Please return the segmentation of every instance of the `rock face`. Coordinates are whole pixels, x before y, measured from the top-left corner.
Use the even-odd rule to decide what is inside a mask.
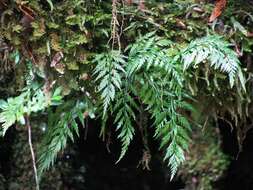
[[[21,128],[17,127],[12,137],[13,141],[12,146],[12,153],[9,158],[11,161],[10,163],[8,176],[6,176],[6,180],[5,185],[7,189],[12,190],[18,190],[22,189],[26,190],[34,189],[35,185],[34,175],[33,173],[32,162],[31,158],[30,151],[27,139],[27,132],[24,127]],[[47,177],[42,179],[41,189],[59,189],[62,187],[61,174],[57,169],[53,169],[46,175]],[[40,138],[39,130],[34,130],[33,137],[33,144],[36,151],[38,148],[39,136]]]
[[[202,190],[214,189],[221,190],[229,188],[230,189],[234,186],[242,185],[246,190],[251,188],[251,181],[246,179],[240,184],[242,180],[237,174],[239,173],[246,176],[250,176],[251,149],[249,140],[253,133],[251,133],[248,140],[246,138],[246,149],[239,157],[238,161],[234,160],[230,166],[228,172],[226,169],[229,164],[230,159],[221,150],[220,144],[222,145],[226,153],[234,157],[237,148],[237,144],[231,143],[231,139],[236,142],[236,136],[231,136],[229,128],[221,129],[221,138],[218,131],[211,128],[204,132],[205,136],[201,130],[196,130],[193,139],[199,143],[191,144],[191,151],[187,156],[187,161],[182,167],[177,177],[171,182],[169,181],[168,170],[162,163],[160,159],[160,153],[155,150],[156,143],[151,141],[151,147],[152,159],[150,163],[150,171],[137,168],[141,155],[142,144],[138,141],[134,141],[132,145],[136,148],[130,150],[126,158],[119,163],[115,165],[117,158],[116,154],[120,149],[117,144],[112,144],[110,148],[114,153],[108,153],[105,144],[97,137],[98,123],[89,125],[89,132],[86,140],[84,140],[84,133],[80,127],[81,137],[77,140],[75,144],[70,145],[64,152],[60,154],[54,167],[44,174],[41,183],[41,190],[95,190],[99,189],[108,190],[127,190],[130,188],[134,190],[155,190],[158,186],[160,190],[164,190],[168,189],[175,190],[181,189],[188,190]],[[30,154],[27,139],[27,132],[25,128],[16,127],[16,128],[8,132],[5,139],[1,143],[0,150],[3,156],[0,159],[0,190],[33,190],[35,186]],[[33,123],[33,143],[36,150],[39,150],[38,143],[43,132],[38,124]],[[223,139],[220,143],[216,143],[218,139]],[[113,143],[116,139],[112,134]],[[216,181],[220,182],[213,186]]]
[[[191,151],[189,151],[186,157],[187,161],[185,163],[181,168],[180,172],[179,172],[186,184],[185,190],[214,190],[214,182],[220,180],[227,168],[230,163],[230,158],[222,152],[221,146],[220,135],[218,130],[210,126],[203,131],[198,129],[195,131],[193,137],[194,141],[199,143],[191,143],[190,148]]]
[[[23,126],[22,128],[17,126],[15,130],[12,130],[11,134],[7,134],[6,139],[11,142],[6,142],[1,145],[1,149],[6,150],[6,148],[11,149],[11,152],[5,152],[6,160],[1,159],[0,170],[1,171],[0,178],[0,190],[4,189],[13,190],[30,190],[35,189],[35,182],[30,151],[27,139],[27,131]],[[60,155],[54,167],[49,171],[45,172],[41,180],[40,187],[43,190],[60,190],[65,189],[63,190],[79,189],[77,188],[84,189],[84,180],[85,166],[76,168],[74,162],[76,162],[75,158],[78,154],[74,148],[76,146],[71,146],[71,148],[67,148],[64,154]],[[33,130],[33,144],[35,151],[39,149],[38,145],[41,139],[40,138],[43,132],[36,124],[32,126],[38,130]],[[2,147],[7,146],[9,147]]]

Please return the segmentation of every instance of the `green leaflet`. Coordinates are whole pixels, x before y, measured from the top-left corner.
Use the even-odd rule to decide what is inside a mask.
[[[54,8],[53,4],[51,0],[46,0],[50,7],[50,11],[52,12]]]

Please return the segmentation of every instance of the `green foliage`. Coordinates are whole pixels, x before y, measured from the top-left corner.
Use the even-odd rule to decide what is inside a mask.
[[[124,157],[132,139],[133,139],[134,134],[135,130],[133,125],[133,121],[135,121],[136,117],[133,108],[137,109],[137,105],[133,99],[128,93],[127,89],[125,89],[118,93],[118,96],[116,96],[117,101],[113,108],[114,110],[115,118],[114,122],[117,126],[116,130],[119,131],[118,137],[121,141],[122,145],[122,148],[120,156],[117,162],[118,162]]]
[[[164,151],[164,159],[168,164],[173,178],[179,166],[185,159],[185,151],[192,152],[189,148],[191,125],[199,120],[191,122],[193,113],[193,106],[216,103],[210,115],[222,117],[228,112],[235,118],[242,115],[242,106],[240,101],[244,96],[242,89],[246,92],[246,88],[251,89],[251,85],[245,86],[245,80],[238,57],[238,41],[247,52],[251,52],[253,43],[247,36],[253,21],[250,12],[253,8],[243,6],[247,12],[236,13],[230,10],[224,17],[230,18],[207,25],[206,21],[211,9],[209,4],[196,4],[194,0],[186,1],[177,0],[168,2],[154,1],[146,2],[146,8],[144,12],[137,10],[135,6],[127,7],[118,2],[117,9],[118,17],[114,19],[123,51],[109,50],[108,38],[111,31],[111,1],[85,1],[81,0],[67,1],[54,1],[48,0],[42,3],[36,0],[11,2],[7,0],[0,4],[1,15],[0,44],[0,83],[3,75],[8,79],[7,74],[1,72],[9,70],[19,83],[28,85],[21,93],[17,90],[23,87],[4,86],[5,97],[6,101],[1,101],[0,121],[3,125],[4,132],[16,122],[24,123],[24,116],[43,113],[48,119],[48,131],[42,144],[39,162],[41,173],[53,164],[59,151],[63,150],[69,137],[72,141],[78,134],[78,123],[83,121],[83,113],[87,111],[93,116],[94,109],[97,115],[102,115],[102,123],[106,124],[107,118],[112,117],[122,145],[122,149],[118,161],[123,158],[134,136],[140,113],[138,105],[141,105],[150,117],[155,132],[154,136],[160,143],[160,149]],[[39,71],[45,83],[45,89],[35,85]],[[205,79],[208,84],[213,82],[213,86],[206,88],[200,83],[203,78],[201,71],[206,74]],[[206,33],[218,33],[227,36],[227,42],[219,35],[206,35]],[[50,96],[50,90],[53,85],[60,87]],[[63,100],[59,89],[62,89],[62,94],[69,95]],[[200,120],[206,117],[207,113],[203,112]],[[231,41],[235,46],[236,52],[232,50]],[[194,90],[191,89],[190,81],[194,83]],[[27,20],[27,13],[34,19]],[[89,100],[82,101],[84,96],[88,96]],[[108,125],[101,128],[103,133]],[[231,85],[227,85],[226,75]],[[24,14],[22,7],[28,12]],[[195,97],[195,103],[190,95]],[[202,111],[199,106],[197,111]],[[248,80],[252,80],[250,74]]]
[[[154,126],[156,130],[155,136],[161,140],[161,148],[165,149],[165,153],[164,160],[167,160],[171,170],[172,179],[175,174],[179,165],[184,161],[184,150],[187,150],[187,142],[189,138],[187,134],[187,127],[189,130],[189,124],[186,118],[180,114],[180,111],[183,107],[183,99],[184,94],[183,89],[183,73],[179,66],[172,57],[169,57],[167,51],[166,46],[172,43],[171,42],[157,37],[152,33],[141,38],[133,45],[131,47],[129,51],[129,61],[127,71],[128,78],[133,78],[132,84],[136,85],[132,87],[135,93],[146,106],[155,121]]]
[[[185,160],[184,155],[184,151],[188,149],[188,144],[189,138],[188,133],[190,129],[190,126],[187,118],[180,113],[180,110],[188,108],[186,103],[183,101],[182,96],[184,95],[180,88],[176,90],[178,91],[173,91],[169,83],[160,85],[153,81],[157,81],[160,79],[156,78],[152,80],[148,79],[143,86],[140,91],[140,97],[143,102],[147,104],[147,108],[152,115],[154,119],[154,126],[156,129],[155,133],[155,137],[160,139],[160,148],[165,150],[164,157],[165,162],[168,160],[168,164],[171,170],[171,179],[174,176],[180,164]]]
[[[0,110],[1,109],[2,110],[0,114],[0,122],[2,123],[3,129],[3,135],[4,135],[8,128],[14,124],[15,122],[19,122],[24,125],[25,121],[24,117],[33,113],[37,113],[37,112],[45,110],[48,106],[54,104],[58,104],[61,100],[60,91],[59,87],[50,99],[45,95],[38,84],[32,83],[34,84],[30,87],[25,88],[22,93],[18,96],[13,98],[8,98],[7,101],[1,100]]]
[[[41,146],[39,161],[38,159],[39,165],[39,173],[40,175],[52,165],[53,165],[56,159],[58,153],[66,147],[66,144],[69,137],[74,142],[74,135],[79,135],[77,119],[84,125],[83,113],[87,107],[87,103],[79,101],[67,101],[62,105],[57,107],[57,109],[54,113],[51,111],[49,112],[48,125],[49,129],[42,143],[42,148]]]
[[[120,94],[118,98],[115,107],[117,111],[115,122],[118,127],[116,128],[121,130],[118,136],[122,142],[122,151],[119,160],[124,156],[134,134],[134,130],[132,121],[136,120],[135,111],[133,111],[133,101],[129,93],[129,91],[139,98],[142,104],[146,105],[146,110],[150,113],[152,118],[154,118],[154,127],[156,128],[155,137],[161,140],[161,148],[165,150],[164,160],[168,160],[168,164],[171,170],[172,178],[175,174],[180,164],[185,160],[184,151],[188,149],[190,125],[184,111],[193,111],[192,105],[187,102],[190,96],[185,85],[185,70],[192,64],[197,65],[207,60],[215,69],[228,74],[232,88],[235,79],[239,77],[243,83],[243,77],[240,72],[239,60],[234,52],[228,48],[229,44],[216,36],[210,36],[193,41],[183,50],[175,54],[170,55],[171,49],[175,46],[171,41],[157,37],[154,33],[150,33],[138,39],[136,43],[127,47],[126,51],[128,54],[127,65],[121,71],[126,70],[126,77],[123,71],[116,74],[121,74],[120,81],[124,78],[125,80],[124,90],[117,92]],[[106,70],[111,76],[112,70],[107,70],[100,66],[96,70],[96,74],[102,76],[107,80],[105,76]],[[114,87],[112,91],[113,96],[110,95],[104,96],[105,92],[101,92],[103,97],[113,101],[116,92]],[[103,88],[110,83],[104,82]],[[107,108],[110,102],[102,106]],[[113,58],[110,58],[108,64],[112,62]]]
[[[237,76],[238,78],[239,62],[233,51],[227,48],[227,43],[221,40],[216,43],[217,36],[211,36],[194,41],[184,50],[173,56],[169,56],[170,49],[165,46],[172,45],[172,42],[155,36],[153,32],[145,36],[140,38],[137,42],[127,48],[129,52],[128,62],[126,70],[128,81],[128,85],[132,85],[129,89],[140,99],[140,101],[146,105],[146,110],[150,112],[155,121],[154,126],[156,130],[155,136],[161,140],[161,148],[165,149],[165,153],[164,160],[168,160],[168,164],[171,170],[171,177],[173,178],[180,164],[185,160],[184,151],[188,149],[190,125],[186,115],[182,114],[187,110],[192,111],[192,106],[185,101],[190,97],[186,90],[184,82],[184,69],[193,63],[198,64],[209,58],[209,54],[213,55],[213,50],[217,56],[210,56],[209,61],[217,67],[214,67],[222,72],[225,70],[233,82]],[[125,144],[123,141],[123,149],[122,151],[125,155],[126,146],[132,138],[132,133],[121,133],[120,138],[125,140]],[[229,68],[230,64],[235,65],[233,70]],[[181,64],[179,60],[183,60],[184,68]],[[195,52],[206,52],[203,55]],[[210,49],[207,53],[206,46]],[[228,53],[228,58],[223,54]],[[202,56],[195,58],[196,55]],[[131,119],[128,119],[128,124]],[[191,59],[189,62],[189,56]]]
[[[217,70],[228,73],[229,78],[230,86],[233,87],[235,78],[237,77],[239,72],[241,72],[240,67],[240,62],[235,52],[229,48],[230,44],[225,41],[219,36],[213,35],[215,36],[209,36],[199,39],[192,41],[189,45],[182,53],[182,59],[184,63],[184,69],[186,69],[191,65],[196,66],[201,63],[202,63],[207,60],[210,64],[213,67]],[[240,78],[243,86],[245,85],[243,80],[244,79]]]
[[[125,62],[124,57],[117,51],[113,51],[111,52],[106,54],[102,54],[96,55],[96,56],[93,62],[97,64],[94,73],[97,76],[95,80],[98,81],[99,79],[100,83],[98,87],[98,91],[101,93],[101,97],[103,101],[103,117],[104,117],[107,111],[109,106],[114,99],[115,98],[116,90],[121,88],[122,79],[120,78],[122,77],[121,72],[125,72],[122,66]]]

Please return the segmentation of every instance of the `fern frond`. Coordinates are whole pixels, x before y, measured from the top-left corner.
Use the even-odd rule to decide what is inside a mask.
[[[117,102],[115,106],[114,107],[114,111],[116,115],[114,122],[117,126],[116,130],[119,131],[118,137],[120,140],[122,144],[121,153],[117,162],[118,162],[123,158],[127,151],[135,132],[133,125],[133,121],[135,120],[135,114],[133,108],[133,107],[137,108],[137,106],[132,98],[125,89],[124,91],[120,92],[117,97]]]
[[[42,146],[40,152],[40,156],[38,161],[39,165],[39,173],[40,175],[51,166],[53,165],[59,152],[63,150],[66,146],[67,140],[70,138],[74,142],[74,135],[79,135],[77,120],[78,118],[82,124],[83,122],[83,114],[85,110],[86,106],[83,102],[78,102],[70,101],[58,107],[55,113],[49,112],[49,120],[48,124],[49,130],[42,143]]]
[[[13,97],[7,99],[7,101],[1,100],[0,107],[1,111],[0,116],[0,123],[2,123],[3,129],[3,135],[4,135],[8,128],[14,124],[16,122],[20,122],[21,124],[25,124],[25,118],[24,120],[25,115],[29,115],[32,113],[36,113],[43,110],[48,107],[51,103],[56,103],[61,101],[61,97],[58,93],[54,93],[49,103],[46,96],[41,88],[38,84],[34,83],[34,84],[28,87],[26,87],[20,95],[16,97],[11,98]],[[56,91],[60,92],[58,88]]]
[[[98,90],[101,94],[101,96],[103,103],[103,117],[105,117],[105,115],[111,102],[115,99],[116,89],[121,89],[122,77],[121,73],[124,72],[123,64],[125,63],[124,56],[118,51],[112,51],[110,52],[97,55],[93,61],[93,62],[97,64],[95,68],[94,75],[96,75],[96,81],[99,81]]]
[[[235,79],[240,71],[240,62],[236,54],[233,50],[229,48],[230,44],[222,39],[220,36],[215,35],[212,35],[192,41],[184,51],[183,49],[182,56],[182,60],[184,64],[184,70],[190,67],[191,65],[196,66],[205,61],[209,61],[207,62],[215,69],[228,74],[229,78],[230,86],[233,87]],[[241,78],[240,81],[242,82]],[[242,85],[244,86],[243,82]]]
[[[185,93],[183,90],[184,79],[183,70],[180,66],[177,59],[169,56],[166,48],[163,48],[171,43],[167,42],[152,34],[148,34],[139,40],[137,43],[130,47],[129,54],[129,63],[126,71],[128,77],[133,79],[134,86],[136,89],[132,91],[135,95],[139,97],[141,101],[146,107],[146,108],[151,114],[154,119],[154,126],[156,130],[155,135],[160,141],[160,147],[165,151],[164,160],[167,161],[171,171],[171,179],[174,176],[179,166],[184,160],[184,151],[188,149],[188,143],[189,139],[188,134],[189,125],[188,121],[184,116],[179,113],[186,108],[183,98],[185,97]]]
[[[180,86],[175,87],[175,86],[170,85],[171,79],[167,78],[168,81],[165,82],[158,78],[150,79],[150,76],[145,75],[145,81],[140,90],[139,96],[143,102],[147,105],[147,108],[151,114],[154,119],[155,135],[156,138],[160,139],[160,148],[165,150],[164,160],[167,161],[171,171],[171,180],[174,176],[178,168],[182,163],[185,159],[184,155],[184,151],[188,150],[188,144],[189,140],[188,133],[190,129],[190,126],[187,118],[180,113],[181,110],[188,110],[188,104],[184,102],[182,98],[185,96]]]

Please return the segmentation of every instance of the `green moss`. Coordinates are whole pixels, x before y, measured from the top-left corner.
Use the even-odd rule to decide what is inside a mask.
[[[196,190],[213,190],[212,184],[220,178],[223,174],[230,162],[230,158],[222,152],[219,141],[220,137],[218,131],[210,126],[203,131],[198,129],[194,130],[193,141],[190,146],[190,150],[186,156],[186,161],[182,168],[180,172],[182,176],[186,181],[186,185]]]

